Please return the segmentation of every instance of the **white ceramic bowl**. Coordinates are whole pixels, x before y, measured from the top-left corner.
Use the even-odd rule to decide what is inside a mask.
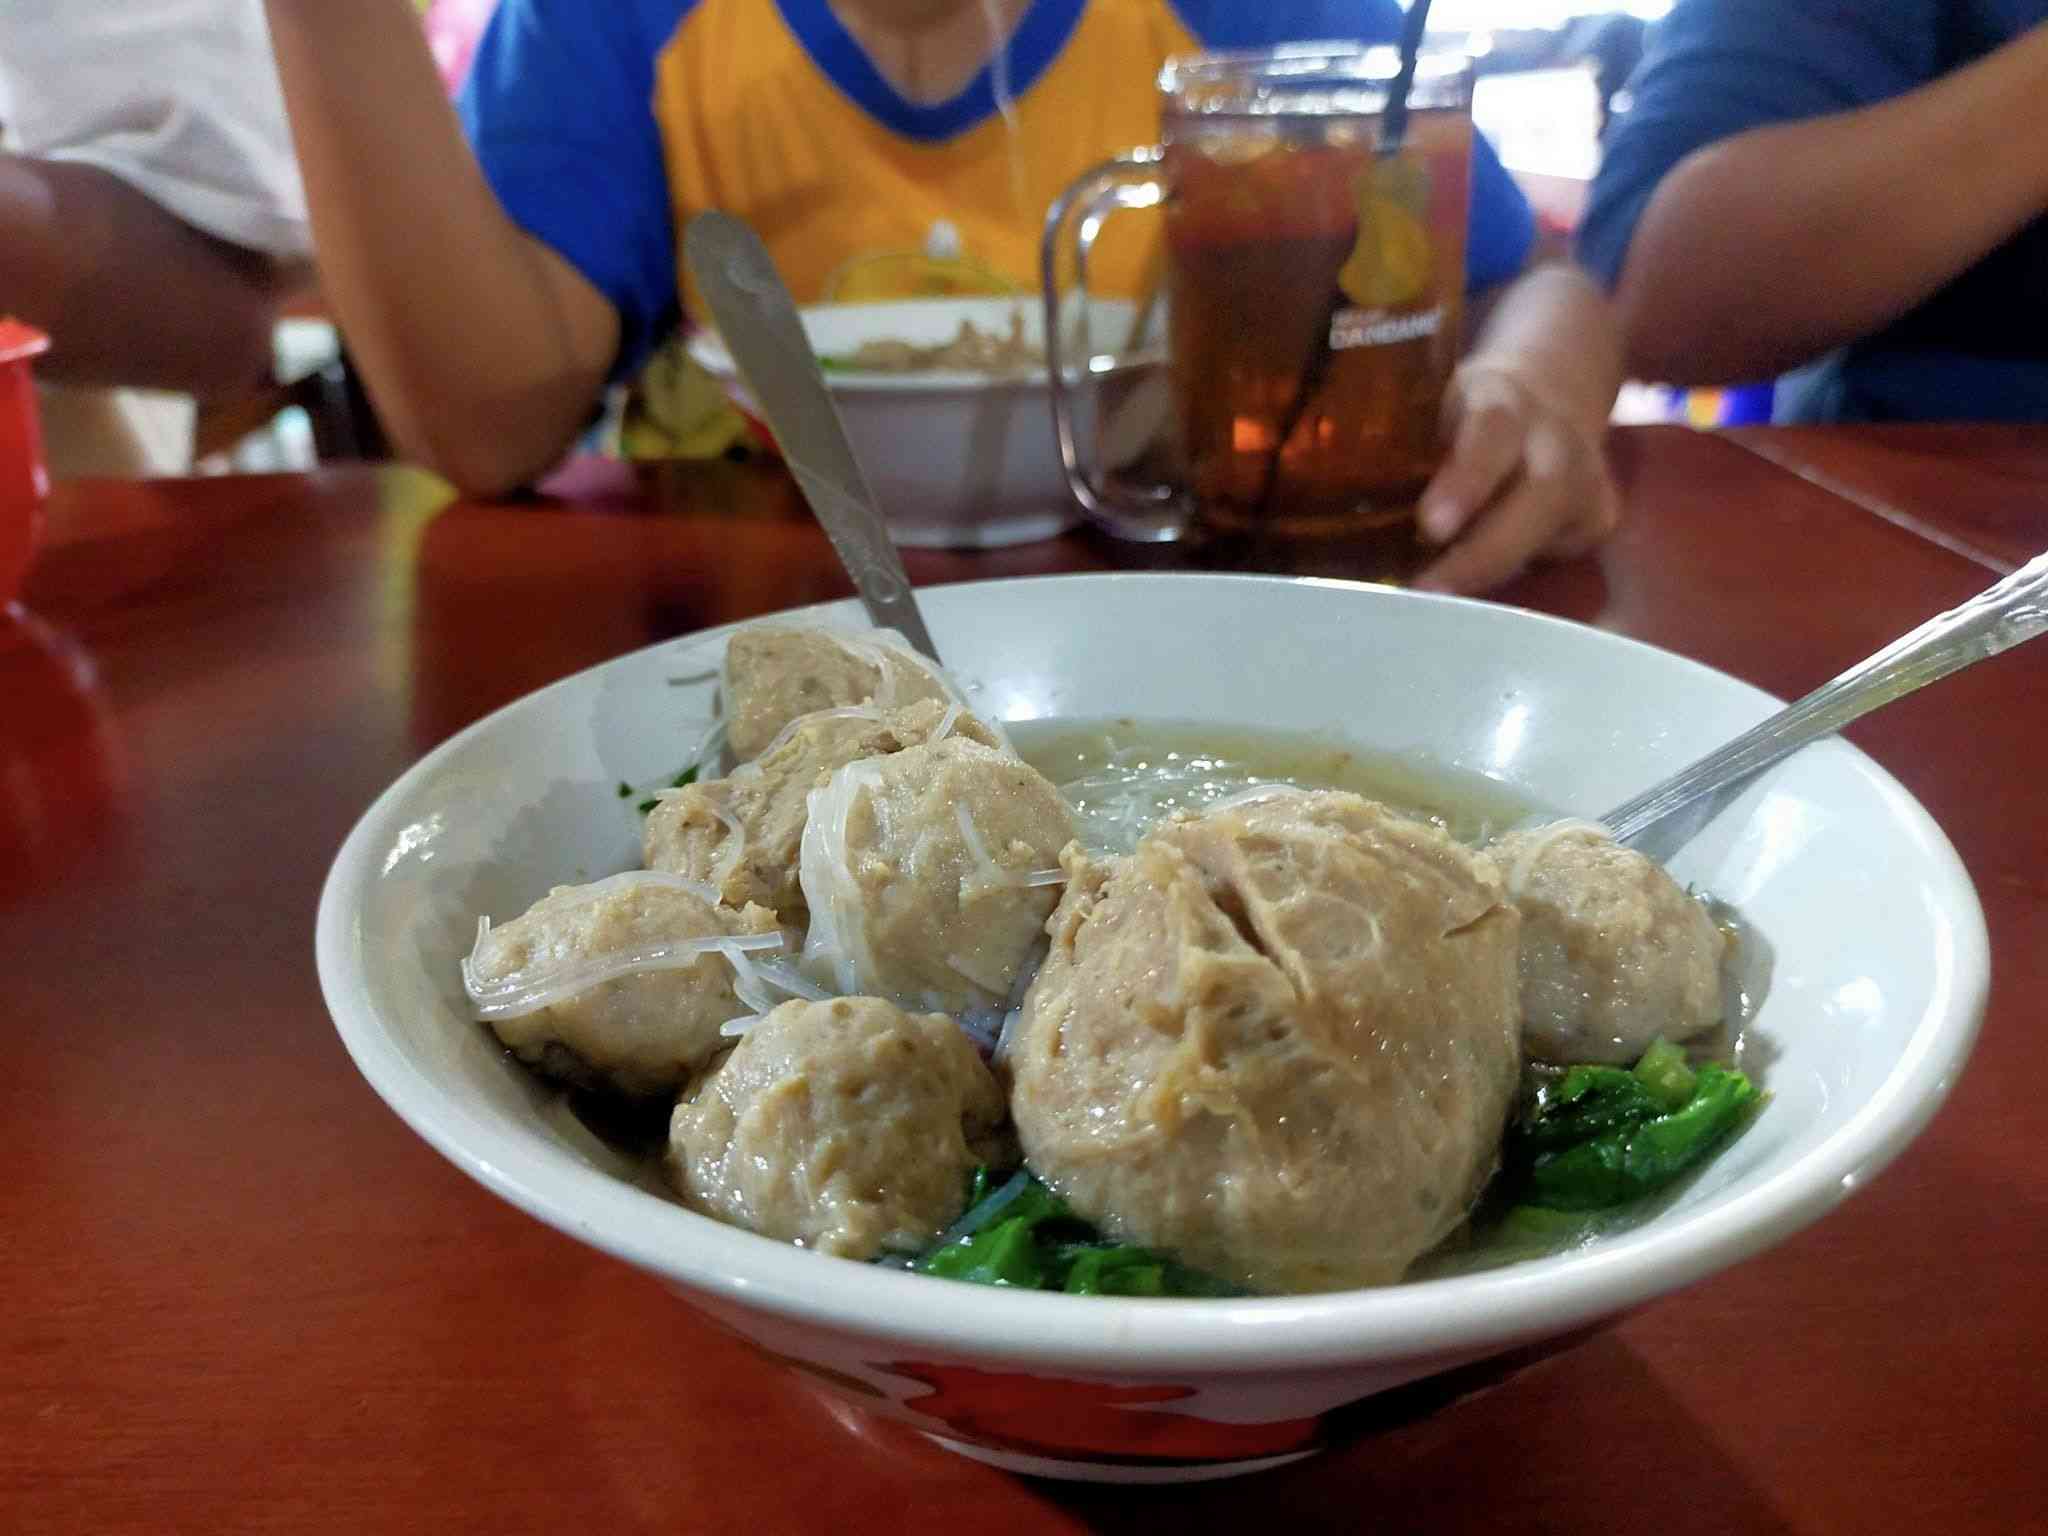
[[[1046,371],[1043,367],[1007,376],[951,371],[893,373],[828,370],[827,381],[852,445],[898,544],[929,547],[994,547],[1050,537],[1073,525],[1080,516],[1063,476],[1054,436]],[[800,311],[808,338],[820,357],[845,356],[869,340],[893,339],[928,345],[950,341],[965,319],[987,334],[1008,335],[1014,315],[1021,315],[1026,341],[1037,347],[1043,336],[1043,308],[1035,297],[918,300],[813,306]],[[1157,356],[1148,352],[1084,368],[1071,361],[1077,441],[1093,453],[1099,404],[1126,397],[1145,377],[1163,374]],[[742,410],[759,412],[718,336],[702,332],[689,342],[690,354],[723,385]],[[1099,351],[1122,347],[1134,318],[1131,304],[1099,299],[1089,306],[1090,336]]]
[[[1771,771],[1685,850],[1673,873],[1736,903],[1775,948],[1775,978],[1753,1029],[1767,1049],[1770,1101],[1752,1126],[1652,1220],[1580,1250],[1485,1273],[1374,1290],[1289,1298],[1188,1301],[1083,1298],[985,1289],[826,1258],[703,1219],[633,1183],[470,1018],[456,969],[479,913],[515,914],[556,882],[602,876],[637,862],[639,819],[615,788],[675,771],[713,708],[709,681],[684,685],[718,655],[718,633],[660,645],[564,680],[494,714],[431,753],[375,802],[340,851],[321,901],[316,946],[325,995],[347,1046],[370,1083],[417,1132],[490,1189],[573,1237],[667,1279],[688,1301],[839,1392],[973,1454],[1023,1470],[1130,1479],[1223,1475],[1307,1453],[1356,1419],[1337,1410],[1400,1386],[1563,1335],[1754,1254],[1828,1211],[1893,1158],[1934,1112],[1965,1062],[1989,974],[1982,916],[1966,875],[1940,830],[1890,776],[1846,743],[1824,742]],[[1007,720],[1130,714],[1166,720],[1321,731],[1497,777],[1562,810],[1595,815],[1769,712],[1763,693],[1684,659],[1594,630],[1502,607],[1336,583],[1255,577],[1105,575],[952,586],[921,593],[933,635],[984,711]],[[818,612],[858,623],[851,604]]]

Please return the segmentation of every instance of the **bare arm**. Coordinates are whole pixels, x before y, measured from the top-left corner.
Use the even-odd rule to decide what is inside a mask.
[[[1632,373],[1679,384],[1765,378],[1879,328],[1928,297],[2048,207],[2048,161],[2038,150],[2048,132],[2048,27],[2043,25],[1965,69],[1874,107],[1752,130],[1695,152],[1680,162],[1657,189],[1637,226],[1616,290]]]
[[[1419,586],[1450,591],[1484,591],[1510,578],[1533,558],[1582,554],[1614,531],[1620,504],[1604,459],[1603,434],[1622,377],[1619,332],[1612,305],[1593,279],[1569,264],[1546,264],[1529,271],[1490,300],[1477,342],[1454,375],[1443,403],[1444,430],[1450,444],[1446,462],[1423,494],[1417,511],[1424,538],[1449,547],[1420,577]]]
[[[598,398],[618,344],[619,318],[607,298],[553,250],[523,233],[504,213],[475,161],[426,48],[412,0],[267,0],[272,35],[319,249],[323,289],[385,423],[401,449],[475,495],[513,489],[552,464],[571,443]]]
[[[113,174],[94,166],[0,154],[0,306],[50,333],[54,347],[40,371],[65,382],[169,389],[209,398],[251,389],[267,378],[272,365],[271,326],[291,274],[275,262],[201,234]]]

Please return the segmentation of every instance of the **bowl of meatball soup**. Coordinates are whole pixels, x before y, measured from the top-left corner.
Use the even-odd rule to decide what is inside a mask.
[[[970,1456],[1031,1474],[1136,1481],[1222,1476],[1273,1466],[1473,1390],[1634,1306],[1741,1261],[1820,1217],[1899,1153],[1934,1113],[1971,1048],[1988,978],[1984,924],[1969,880],[1939,828],[1883,768],[1837,739],[1763,774],[1662,866],[1606,838],[1599,815],[1778,707],[1767,695],[1698,664],[1594,629],[1492,605],[1340,583],[1228,575],[1094,575],[958,585],[920,594],[943,667],[840,603],[672,640],[561,681],[485,718],[417,763],[368,809],[334,862],[318,913],[318,965],[331,1014],[367,1082],[407,1124],[488,1189],[564,1234],[644,1271],[825,1390]]]

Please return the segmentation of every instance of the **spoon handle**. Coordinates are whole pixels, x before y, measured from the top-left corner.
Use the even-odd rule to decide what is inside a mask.
[[[747,224],[722,212],[706,211],[691,218],[685,233],[685,257],[727,346],[761,408],[785,461],[877,625],[898,630],[909,644],[936,663],[939,658],[913,594],[911,583],[849,442],[794,303],[763,243]]]
[[[1692,803],[1744,780],[1810,742],[1833,734],[1855,719],[1953,673],[2048,631],[2048,554],[2043,554],[1961,605],[1937,615],[1669,779],[1618,806],[1601,819],[1618,842],[1634,843]]]

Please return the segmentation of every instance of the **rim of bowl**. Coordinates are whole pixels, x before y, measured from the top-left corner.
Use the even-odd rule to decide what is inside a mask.
[[[386,1104],[421,1137],[484,1187],[561,1232],[669,1281],[730,1305],[906,1347],[1119,1375],[1175,1370],[1249,1373],[1478,1354],[1560,1332],[1676,1289],[1760,1251],[1822,1216],[1897,1157],[1939,1109],[1970,1053],[1989,986],[1988,936],[1974,886],[1944,832],[1896,779],[1853,745],[1886,809],[1923,852],[1943,888],[1948,929],[1934,988],[1901,1054],[1865,1105],[1822,1144],[1752,1188],[1701,1213],[1673,1214],[1572,1251],[1467,1275],[1340,1292],[1214,1300],[1082,1297],[936,1282],[929,1277],[819,1255],[696,1214],[593,1168],[560,1166],[421,1071],[386,1037],[357,974],[353,925],[379,851],[397,831],[397,807],[417,780],[504,714],[619,660],[614,658],[540,688],[471,724],[420,759],[379,795],[345,839],[323,887],[316,924],[317,968],[328,1009],[357,1067]],[[1386,600],[1458,604],[1514,615],[1514,622],[1586,631],[1571,620],[1459,598],[1334,579],[1221,573],[1087,573],[945,584],[925,591],[1083,583],[1216,583],[1340,588]],[[1681,654],[1598,630],[1602,642],[1639,649],[1775,704],[1773,696]],[[844,616],[858,607],[847,599],[757,617]],[[648,650],[725,635],[734,623],[655,643]]]
[[[824,372],[828,392],[836,394],[955,394],[1049,389],[1049,372],[1044,366],[998,374],[964,370],[927,370],[907,373],[833,368]],[[1162,367],[1167,359],[1163,346],[1153,345],[1129,353],[1095,354],[1084,367],[1070,365],[1065,372],[1070,386],[1090,380],[1114,377]],[[687,354],[721,384],[745,383],[723,339],[708,330],[692,333],[685,342]],[[798,306],[800,318],[822,313],[837,314],[881,307],[924,305],[936,309],[966,305],[1011,302],[1002,296],[976,296],[971,299],[941,298],[891,300],[878,303],[829,303]],[[1014,301],[1036,307],[1037,297],[1025,295]]]

